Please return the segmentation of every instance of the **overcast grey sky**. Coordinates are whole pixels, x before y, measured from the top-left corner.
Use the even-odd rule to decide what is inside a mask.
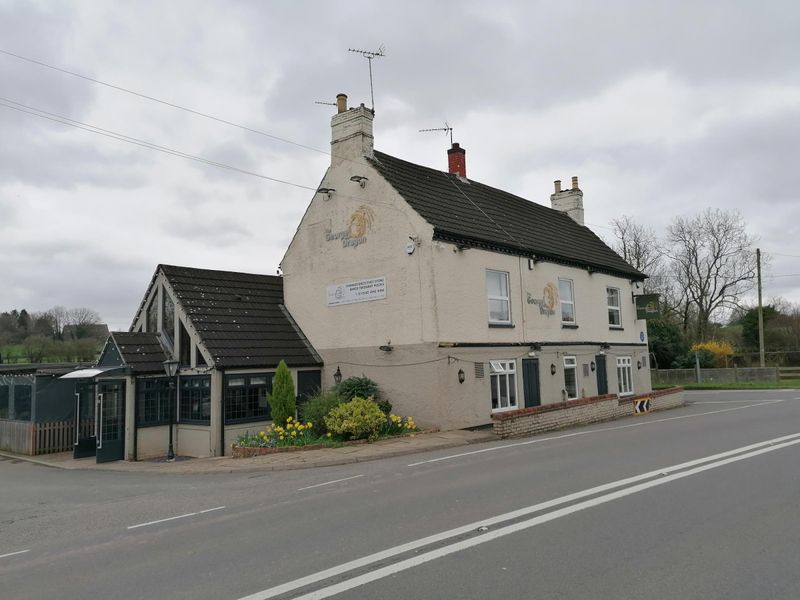
[[[707,207],[739,210],[772,259],[764,294],[800,303],[800,170],[797,166],[800,125],[800,4],[790,1],[709,1],[395,2],[79,1],[67,2],[0,0],[0,49],[212,115],[323,151],[317,152],[216,122],[0,53],[0,103],[13,102],[284,181],[315,188],[327,167],[332,107],[313,104],[347,92],[351,103],[370,103],[367,60],[346,50],[386,46],[386,57],[375,59],[375,148],[410,161],[445,170],[448,139],[442,134],[421,134],[416,130],[450,123],[466,152],[469,177],[548,205],[553,180],[579,175],[589,227],[607,239],[610,219],[625,213],[661,233],[675,215],[689,216]],[[188,161],[0,106],[0,310],[84,306],[95,308],[114,329],[127,329],[157,263],[272,274],[313,194],[308,190]]]

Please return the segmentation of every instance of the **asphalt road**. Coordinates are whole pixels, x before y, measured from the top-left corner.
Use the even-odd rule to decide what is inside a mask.
[[[689,392],[690,407],[540,436],[324,469],[227,475],[171,476],[95,471],[63,471],[16,461],[0,460],[0,599],[171,598],[253,600],[260,598],[511,598],[800,599],[800,472],[800,391],[776,392]]]

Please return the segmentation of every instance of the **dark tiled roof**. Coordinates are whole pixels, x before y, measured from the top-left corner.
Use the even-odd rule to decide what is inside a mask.
[[[417,212],[433,226],[436,238],[528,256],[534,256],[640,279],[645,276],[626,262],[589,229],[578,224],[566,214],[472,180],[464,180],[455,175],[418,165],[375,151],[371,163]]]
[[[163,361],[167,360],[167,355],[164,351],[156,333],[130,332],[112,332],[110,336],[119,350],[124,363],[136,373],[164,373]]]
[[[273,367],[282,359],[290,366],[317,366],[323,363],[283,306],[283,282],[282,277],[159,265],[207,350],[211,353],[216,367]]]

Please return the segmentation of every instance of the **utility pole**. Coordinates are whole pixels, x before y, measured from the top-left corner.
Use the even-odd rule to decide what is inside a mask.
[[[765,355],[764,342],[763,319],[762,292],[761,263],[761,255],[760,248],[757,248],[757,276],[758,298],[758,321],[759,343],[760,368],[765,368]]]

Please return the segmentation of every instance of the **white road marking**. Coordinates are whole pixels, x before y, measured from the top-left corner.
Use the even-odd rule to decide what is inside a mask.
[[[184,514],[148,522],[137,524],[127,527],[128,530],[139,528],[152,525],[175,520],[189,517],[214,511],[220,510],[225,508],[225,506],[221,506],[210,509],[194,512]]]
[[[467,456],[533,444],[579,436],[589,435],[635,427],[645,426],[670,421],[705,416],[739,410],[747,408],[783,402],[783,399],[760,402],[746,405],[694,414],[643,421],[625,425],[597,429],[586,431],[579,431],[566,434],[535,439],[477,450],[411,463],[406,466],[413,467],[425,464],[439,462]]]
[[[26,553],[30,551],[29,549],[25,549],[27,550],[23,550],[9,553],[0,555],[0,559],[1,559],[22,554]]]
[[[329,485],[358,478],[365,476],[361,474],[350,477],[335,480],[313,485],[300,488],[296,491],[301,491],[310,489]]]
[[[733,400],[720,400],[718,401],[691,401],[690,403],[691,405],[698,404],[742,404],[752,402],[752,400],[741,400],[737,401]],[[770,404],[782,402],[785,400],[766,400],[761,402],[761,404]]]
[[[634,476],[605,484],[475,522],[369,555],[242,598],[239,600],[265,600],[355,569],[361,568],[377,562],[467,533],[474,531],[481,527],[487,527],[548,509],[583,498],[657,477],[659,482],[669,481],[670,473],[726,459],[747,452],[764,448],[769,451],[783,447],[774,444],[786,442],[786,445],[800,442],[800,433],[793,434],[757,443]]]
[[[216,507],[199,511],[198,510],[198,514],[203,514],[215,511],[221,510],[226,508],[226,506],[218,506],[220,507]]]

